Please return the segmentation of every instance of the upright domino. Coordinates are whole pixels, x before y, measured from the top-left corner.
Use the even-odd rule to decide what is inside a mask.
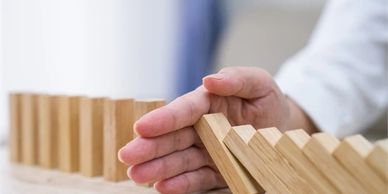
[[[39,155],[38,150],[38,133],[37,110],[37,95],[33,94],[23,94],[21,97],[21,107],[22,113],[21,117],[22,123],[21,122],[22,140],[22,163],[29,165],[34,165],[38,164],[38,159]]]
[[[60,170],[67,172],[75,172],[79,170],[79,102],[81,97],[76,96],[72,97],[64,96],[58,96],[58,123],[59,127],[58,152],[59,150],[58,159],[58,165]]]
[[[245,170],[242,166],[223,143],[222,141],[227,134],[231,127],[229,123],[223,114],[218,113],[216,114],[212,114],[204,115],[194,126],[198,134],[222,175],[233,193],[243,194],[264,193],[263,189],[259,186]]]
[[[133,133],[134,115],[133,117],[134,99],[127,99],[125,100],[106,100],[104,104],[104,136],[103,171],[103,175],[106,180],[113,181],[120,181],[128,179],[126,172],[128,168],[118,160],[117,154],[120,148],[123,146],[133,138]]]
[[[55,96],[43,95],[39,95],[37,104],[38,108],[38,113],[37,118],[38,116],[39,130],[39,162],[38,160],[39,165],[45,168],[55,168],[59,165],[57,164],[58,160],[58,119],[57,112],[58,114],[57,105],[57,97]]]
[[[80,120],[80,158],[80,173],[85,176],[93,177],[102,175],[103,171],[103,107],[105,98],[91,98],[83,97],[80,101]]]
[[[11,162],[17,163],[22,161],[22,138],[21,122],[22,124],[21,117],[22,112],[21,107],[21,99],[22,95],[18,93],[13,93],[9,95],[10,110],[10,156]]]
[[[135,121],[139,119],[145,114],[153,110],[161,107],[165,105],[166,102],[164,100],[160,99],[147,99],[145,100],[135,100],[134,109],[134,117]],[[137,135],[134,130],[134,137],[138,136]]]

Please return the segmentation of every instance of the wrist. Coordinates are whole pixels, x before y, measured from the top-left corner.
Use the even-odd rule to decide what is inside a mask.
[[[289,109],[289,119],[287,127],[287,130],[296,129],[304,129],[307,133],[311,134],[319,131],[318,129],[312,120],[300,106],[294,101],[291,98],[287,97],[287,102]]]

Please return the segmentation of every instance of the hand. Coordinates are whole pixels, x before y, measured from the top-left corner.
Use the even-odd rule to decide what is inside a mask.
[[[203,78],[203,85],[191,92],[178,98],[169,104],[145,115],[136,122],[134,129],[140,136],[127,144],[120,150],[119,155],[120,160],[130,166],[127,173],[136,183],[155,183],[154,187],[161,193],[189,193],[224,187],[227,186],[192,126],[204,114],[209,113],[222,112],[233,125],[250,124],[257,128],[276,127],[283,131],[289,128],[306,126],[315,129],[311,122],[300,108],[283,94],[269,74],[259,68],[247,67],[225,68],[218,73]]]

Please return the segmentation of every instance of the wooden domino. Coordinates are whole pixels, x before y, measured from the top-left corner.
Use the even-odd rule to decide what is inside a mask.
[[[134,121],[136,121],[142,117],[145,114],[152,111],[153,110],[161,107],[165,105],[165,100],[161,99],[143,99],[139,100],[135,100],[134,105],[134,111],[133,115],[134,117]],[[141,184],[144,186],[149,187],[153,186],[153,183],[149,183],[145,184]],[[138,135],[134,129],[133,134],[133,138],[136,138]]]
[[[267,192],[282,193],[316,193],[306,181],[292,168],[290,164],[275,148],[276,143],[278,142],[282,135],[280,131],[275,128],[271,128],[261,129],[256,131],[252,126],[233,127],[233,129],[238,135],[238,133],[250,131],[250,136],[246,140],[247,145],[243,146],[247,149],[251,150],[246,157],[250,159],[258,169],[263,168],[258,161],[262,161],[263,166],[268,169],[271,173],[271,183],[273,184],[272,188],[276,186],[279,191],[271,190],[266,190]],[[252,171],[248,169],[248,171],[253,175],[261,170],[256,170]],[[238,147],[233,150],[239,149]],[[262,175],[256,175],[257,177]]]
[[[342,141],[333,154],[340,163],[367,189],[368,193],[386,194],[388,189],[384,184],[383,179],[367,164],[366,159],[368,153],[372,150],[373,146],[370,142],[360,135],[355,135],[346,138]],[[372,181],[364,181],[366,180],[374,180]],[[386,162],[385,165],[388,165]]]
[[[58,133],[59,131],[58,148],[59,153],[58,156],[58,166],[60,170],[67,172],[74,172],[79,171],[79,104],[81,97],[77,96],[72,97],[64,96],[58,96]]]
[[[29,165],[37,165],[38,163],[39,151],[38,146],[39,146],[38,141],[38,133],[37,110],[37,95],[33,94],[27,94],[22,94],[21,99],[21,107],[22,113],[21,117],[22,123],[21,122],[22,140],[22,163]]]
[[[340,193],[318,169],[314,165],[308,158],[304,155],[302,150],[305,144],[309,141],[310,137],[304,130],[300,129],[298,130],[294,130],[286,132],[280,139],[275,146],[275,147],[291,164],[318,193],[325,194],[333,194]]]
[[[253,127],[249,125],[239,126],[233,127],[227,134],[223,140],[225,144],[252,176],[261,186],[263,189],[269,193],[290,193],[290,192],[286,184],[279,179],[272,170],[267,167],[269,161],[264,159],[252,150],[248,145],[249,141],[252,139],[256,132],[256,131]]]
[[[42,95],[37,96],[38,103],[37,101],[38,111],[38,118],[37,120],[39,124],[38,132],[39,136],[38,142],[39,140],[39,157],[38,162],[41,167],[48,168],[54,168],[58,167],[58,145],[57,147],[58,141],[58,121],[57,123],[58,118],[57,113],[58,113],[57,106],[57,96]]]
[[[236,126],[232,127],[222,113],[204,115],[194,126],[196,131],[228,186],[233,193],[251,194],[256,193],[340,193],[349,194],[386,193],[388,188],[388,139],[381,140],[373,144],[360,135],[351,136],[340,140],[327,133],[316,133],[311,136],[302,130],[293,130],[282,133],[275,128],[255,129],[249,125]],[[106,181],[117,181],[127,180],[127,167],[118,160],[117,153],[121,147],[133,139],[136,135],[133,130],[133,125],[135,121],[148,112],[160,107],[166,103],[162,100],[142,100],[128,99],[114,100],[103,98],[91,98],[75,96],[57,96],[41,94],[21,93],[14,93],[9,95],[10,109],[10,158],[13,163],[22,163],[26,165],[37,165],[50,169],[56,168],[65,172],[78,172],[82,175],[90,177],[103,176]]]
[[[227,134],[231,127],[229,123],[225,117],[220,113],[216,114],[204,115],[194,126],[199,136],[203,142],[210,155],[213,159],[221,174],[224,178],[232,192],[241,194],[256,193],[263,193],[263,189],[256,182],[252,180],[252,178],[244,169],[223,143],[222,141]]]
[[[384,179],[386,184],[388,184],[388,139],[384,139],[386,140],[381,140],[377,142],[372,150],[367,157],[367,163]]]
[[[123,100],[106,100],[104,104],[104,137],[103,170],[103,175],[106,180],[113,181],[120,181],[128,179],[127,172],[127,167],[118,160],[117,154],[120,148],[130,141],[133,137],[133,129],[134,119],[133,115],[134,101],[133,99],[127,99]]]
[[[9,111],[10,115],[10,155],[11,162],[18,163],[22,161],[22,137],[21,122],[22,124],[21,117],[21,99],[22,95],[18,93],[13,93],[9,95],[9,101],[10,107]]]
[[[134,117],[135,121],[139,119],[145,114],[153,110],[161,107],[165,105],[165,101],[161,99],[148,99],[144,100],[135,100],[134,109]],[[134,130],[134,137],[138,136],[137,135]]]
[[[356,178],[349,173],[332,155],[334,151],[339,145],[340,141],[333,136],[325,133],[319,133],[313,135],[303,148],[303,151],[307,156],[317,167],[329,180],[331,183],[337,187],[337,189],[343,193],[354,193],[367,194],[368,192]]]
[[[91,98],[84,97],[80,99],[79,111],[80,111],[79,117],[80,129],[79,128],[80,134],[80,172],[82,175],[92,177],[97,176],[101,176],[103,172],[103,109],[105,98]]]

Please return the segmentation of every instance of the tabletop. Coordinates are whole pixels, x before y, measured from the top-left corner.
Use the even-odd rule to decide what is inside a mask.
[[[38,167],[27,166],[18,164],[11,164],[9,161],[9,156],[7,147],[0,147],[0,193],[5,194],[21,194],[25,193],[32,194],[66,194],[70,193],[75,194],[100,194],[104,193],[115,194],[138,193],[151,194],[157,193],[155,189],[137,185],[131,181],[123,181],[118,183],[105,181],[102,177],[92,178],[82,176],[76,173],[66,173],[55,170],[49,170]],[[223,190],[219,190],[207,192],[209,194],[230,194],[229,190],[225,189]]]

